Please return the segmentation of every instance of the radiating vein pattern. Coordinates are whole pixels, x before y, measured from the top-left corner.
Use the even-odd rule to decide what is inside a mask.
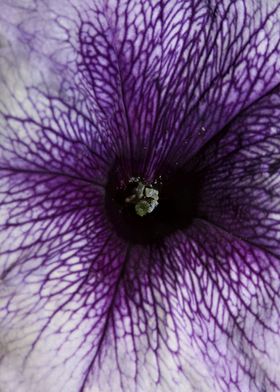
[[[0,383],[2,391],[43,392],[167,392],[277,392],[280,387],[280,245],[280,185],[279,181],[280,159],[280,6],[276,1],[126,0],[15,0],[2,2],[0,21]],[[159,206],[147,217],[130,217],[123,195],[133,179],[150,185],[159,192]],[[146,232],[145,242],[138,236]]]

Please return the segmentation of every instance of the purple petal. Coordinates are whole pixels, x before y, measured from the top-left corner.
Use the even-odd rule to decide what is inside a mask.
[[[276,2],[224,1],[213,7],[210,1],[152,2],[47,1],[3,2],[1,11],[0,60],[0,191],[1,284],[0,289],[1,341],[0,384],[5,390],[42,391],[170,391],[276,391],[279,386],[279,329],[278,202],[277,172],[279,101],[278,91],[268,94],[279,81],[279,7]],[[132,245],[118,236],[108,218],[105,203],[105,188],[110,170],[118,157],[124,180],[140,174],[152,180],[167,162],[182,165],[202,147],[198,160],[207,163],[199,212],[201,216],[188,229],[173,234],[159,245]],[[220,207],[220,198],[232,196],[226,210]],[[246,209],[246,216],[236,217],[236,207]],[[221,130],[221,136],[206,143]],[[216,184],[221,191],[217,198]]]
[[[278,372],[280,360],[279,353],[279,260],[263,251],[201,219],[197,219],[190,230],[167,243],[166,254],[166,268],[176,272],[177,281],[170,286],[175,288],[168,291],[168,296],[172,298],[173,290],[178,302],[170,310],[172,315],[176,314],[173,308],[182,312],[175,323],[179,331],[180,325],[184,325],[183,329],[195,348],[199,351],[203,363],[208,366],[210,376],[213,381],[213,389],[219,391],[277,391],[280,382]],[[178,332],[181,340],[185,333]],[[185,347],[180,342],[179,347]]]
[[[214,16],[205,3],[200,1],[161,2],[155,7],[148,3],[127,2],[127,8],[112,6],[109,16],[107,7],[99,16],[100,24],[94,23],[97,17],[95,11],[89,14],[88,21],[83,21],[80,32],[81,56],[80,70],[89,89],[93,89],[102,113],[119,127],[112,131],[122,139],[121,145],[130,157],[144,152],[145,160],[143,170],[147,173],[153,172],[157,163],[170,155],[182,160],[191,155],[207,140],[215,134],[243,108],[261,96],[280,80],[278,74],[280,69],[279,52],[279,6],[268,11],[268,5],[259,6],[253,2],[235,1],[225,1],[216,6]]]
[[[245,110],[214,139],[196,156],[195,161],[204,163],[198,165],[195,170],[202,172],[205,180],[203,187],[200,214],[204,215],[207,220],[224,229],[228,230],[235,235],[279,257],[280,243],[279,230],[280,207],[279,203],[280,189],[279,173],[280,167],[280,146],[279,142],[280,132],[279,124],[280,110],[280,86],[278,85],[273,91],[262,98]]]

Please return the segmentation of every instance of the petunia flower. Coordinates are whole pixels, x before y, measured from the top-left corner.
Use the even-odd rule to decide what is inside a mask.
[[[276,0],[1,0],[0,15],[0,356],[0,390],[4,392],[207,392],[277,392],[280,388],[280,182],[280,3]]]

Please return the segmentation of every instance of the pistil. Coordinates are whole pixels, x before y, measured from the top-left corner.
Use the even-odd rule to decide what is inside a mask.
[[[151,185],[147,185],[138,179],[137,180],[137,184],[133,190],[132,189],[132,194],[125,199],[125,203],[135,204],[135,211],[138,216],[142,217],[154,211],[154,209],[158,206],[159,194],[158,190]],[[129,182],[135,182],[134,178]]]

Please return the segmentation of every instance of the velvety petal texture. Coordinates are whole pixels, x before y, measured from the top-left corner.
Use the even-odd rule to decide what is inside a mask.
[[[280,388],[280,176],[280,5],[274,0],[169,1],[119,0],[7,0],[1,2],[0,31],[0,387],[6,392],[170,392],[277,392]],[[196,183],[194,212],[187,224],[184,214],[179,224],[169,217],[154,226],[160,231],[143,242],[123,225],[121,207],[112,218],[114,204],[111,187],[121,188],[138,175],[148,182],[168,182],[175,192],[173,209],[189,203],[188,190]],[[154,220],[163,218],[160,198]],[[145,217],[136,221],[146,232]]]

